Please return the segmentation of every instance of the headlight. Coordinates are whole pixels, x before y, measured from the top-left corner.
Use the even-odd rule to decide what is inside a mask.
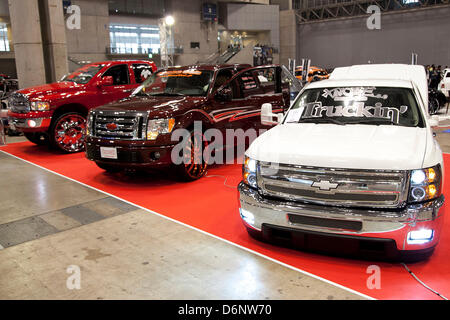
[[[46,111],[50,110],[50,104],[49,102],[41,101],[32,101],[30,105],[31,106],[31,110],[38,111]]]
[[[89,111],[86,123],[86,135],[90,135],[92,131],[92,128],[94,120],[94,113],[91,111]]]
[[[245,157],[243,167],[243,182],[254,188],[257,188],[257,168],[258,164],[257,161],[246,156]]]
[[[175,125],[175,120],[174,118],[171,118],[167,119],[157,119],[149,120],[147,126],[147,140],[155,140],[158,136],[160,134],[164,134],[172,132],[173,129]]]
[[[411,171],[410,181],[409,200],[411,202],[419,202],[433,199],[439,197],[441,194],[441,187],[442,177],[440,164],[431,168],[415,170]]]

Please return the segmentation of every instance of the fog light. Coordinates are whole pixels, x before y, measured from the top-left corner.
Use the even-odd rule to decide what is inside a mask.
[[[161,156],[159,152],[152,152],[151,155],[151,159],[155,160],[159,160]]]
[[[250,212],[244,209],[241,208],[239,209],[241,218],[250,225],[252,225],[253,227],[254,221],[254,215]]]
[[[421,244],[426,243],[433,240],[434,232],[432,229],[421,229],[423,230],[418,230],[409,232],[407,242],[408,240],[408,244]]]
[[[37,124],[36,123],[34,120],[28,120],[27,124],[29,125],[27,126],[33,128],[36,127]]]

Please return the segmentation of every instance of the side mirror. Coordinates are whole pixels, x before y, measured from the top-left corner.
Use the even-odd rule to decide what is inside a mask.
[[[268,103],[264,103],[261,108],[261,124],[266,125],[276,125],[280,123],[281,123],[283,116],[282,114],[274,114],[272,111],[272,104]],[[273,119],[275,116],[276,120],[274,121]]]
[[[430,126],[431,127],[435,127],[439,126],[439,116],[435,115],[433,115],[428,118],[428,122]]]
[[[233,95],[232,91],[230,87],[226,87],[222,89],[217,91],[215,95],[215,99],[219,101],[226,102],[231,101],[233,97]]]
[[[112,76],[106,76],[97,82],[97,86],[101,87],[104,86],[110,86],[114,84],[114,81]]]

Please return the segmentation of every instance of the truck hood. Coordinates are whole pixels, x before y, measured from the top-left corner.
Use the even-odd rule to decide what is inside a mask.
[[[321,167],[356,169],[407,170],[422,168],[426,151],[428,130],[424,128],[383,125],[344,125],[304,123],[306,124],[287,124],[279,125],[266,132],[254,141],[246,153],[249,157],[262,161],[298,165]]]
[[[132,97],[123,99],[119,101],[104,105],[95,109],[99,111],[128,111],[149,112],[149,117],[172,117],[186,112],[187,110],[195,108],[202,104],[206,99],[205,97],[173,96],[159,96],[155,97]]]
[[[29,99],[34,98],[32,99],[46,100],[53,95],[64,92],[77,91],[84,90],[86,85],[79,84],[72,82],[57,82],[54,83],[36,86],[26,88],[18,91],[20,93],[26,95]]]

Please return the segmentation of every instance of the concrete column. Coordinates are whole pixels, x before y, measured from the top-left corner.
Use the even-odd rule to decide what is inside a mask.
[[[40,22],[38,0],[9,0],[9,7],[13,40],[15,55],[17,74],[19,81],[19,86],[22,88],[46,83],[44,59]]]
[[[59,0],[39,0],[41,23],[41,29],[43,42],[44,60],[46,68],[46,78],[47,82],[54,82],[60,80],[64,75],[68,73],[67,44],[66,37],[65,22],[63,12],[63,2]]]
[[[294,10],[287,10],[283,11],[280,11],[280,64],[288,65],[288,58],[296,59],[297,43],[297,26],[295,12]]]

